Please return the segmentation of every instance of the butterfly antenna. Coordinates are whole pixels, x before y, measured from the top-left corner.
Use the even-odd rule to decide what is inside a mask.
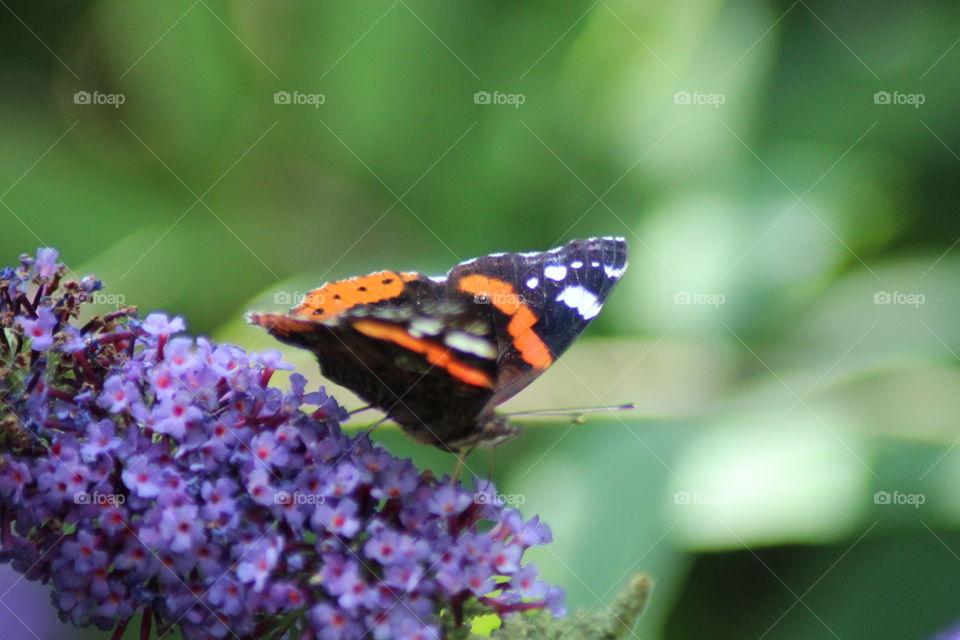
[[[638,408],[638,404],[631,402],[617,405],[560,409],[553,409],[535,410],[515,412],[504,414],[510,416],[530,415],[537,416],[547,416],[558,415],[576,417],[581,416],[586,414],[608,412],[624,410],[633,410]]]

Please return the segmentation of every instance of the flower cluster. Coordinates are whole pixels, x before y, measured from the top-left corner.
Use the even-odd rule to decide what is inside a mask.
[[[247,353],[237,347],[184,336],[184,322],[154,313],[142,319],[129,307],[80,323],[84,304],[101,286],[92,278],[62,283],[66,271],[53,249],[41,249],[36,259],[23,255],[20,267],[0,270],[0,559],[32,579],[52,584],[54,604],[65,621],[121,632],[136,613],[148,638],[153,622],[162,632],[178,626],[187,638],[264,637],[428,639],[464,624],[465,607],[504,614],[542,607],[561,612],[563,592],[538,580],[534,566],[520,564],[525,549],[551,540],[547,526],[497,504],[492,485],[477,481],[474,491],[418,471],[409,460],[395,458],[364,435],[349,438],[339,428],[347,413],[322,390],[307,392],[305,378],[293,373],[286,393],[268,385],[275,371],[286,368],[278,352]]]

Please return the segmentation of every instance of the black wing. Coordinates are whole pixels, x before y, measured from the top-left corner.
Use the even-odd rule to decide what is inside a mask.
[[[309,321],[290,316],[260,315],[252,317],[253,322],[266,328],[281,341],[310,350],[316,355],[324,377],[351,390],[364,400],[384,411],[411,435],[422,442],[439,446],[463,438],[476,428],[478,417],[493,395],[497,376],[497,352],[492,323],[459,300],[433,302],[422,299],[415,304],[390,301],[390,305],[363,305],[344,310],[325,321]]]

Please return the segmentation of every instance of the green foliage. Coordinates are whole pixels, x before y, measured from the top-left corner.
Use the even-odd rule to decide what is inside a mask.
[[[641,412],[591,420],[585,425],[531,421],[524,436],[498,451],[493,477],[525,514],[538,513],[555,528],[556,542],[534,559],[551,582],[565,585],[573,608],[600,609],[635,570],[655,576],[659,592],[636,629],[642,638],[744,637],[783,640],[838,637],[929,637],[960,615],[943,594],[957,591],[960,460],[957,284],[960,274],[955,188],[960,147],[956,2],[876,7],[873,3],[632,1],[529,3],[348,2],[104,1],[48,9],[21,1],[1,28],[9,95],[0,104],[0,249],[8,262],[39,245],[57,246],[76,273],[98,272],[123,299],[107,302],[184,315],[193,329],[258,350],[277,346],[241,320],[245,310],[284,308],[277,292],[302,293],[326,280],[388,267],[441,273],[456,261],[487,252],[541,249],[574,236],[621,233],[631,242],[631,269],[586,338],[508,408],[522,409],[638,401]],[[441,474],[453,466],[448,457],[413,445],[389,427],[375,437]],[[74,104],[77,90],[124,94],[121,107]],[[475,92],[523,94],[519,106],[475,104]],[[281,91],[324,95],[323,105],[274,104]],[[877,92],[925,96],[923,105],[876,103]],[[723,104],[679,104],[675,93],[723,96]],[[879,492],[926,498],[922,505],[876,503]],[[309,355],[284,350],[302,373],[316,371]],[[906,617],[892,596],[918,592]],[[489,453],[469,461],[472,472],[487,475]],[[756,594],[739,585],[763,579],[768,591]],[[722,608],[707,593],[728,595]],[[859,603],[882,602],[869,614]]]
[[[632,636],[635,623],[645,608],[652,588],[652,580],[643,574],[632,578],[625,588],[602,613],[576,612],[566,618],[555,619],[546,612],[508,618],[500,629],[493,632],[490,637],[494,640],[561,640],[565,638],[572,640],[618,640]]]

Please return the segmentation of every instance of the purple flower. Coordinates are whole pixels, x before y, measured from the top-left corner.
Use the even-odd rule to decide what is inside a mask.
[[[124,381],[122,377],[118,375],[114,375],[107,378],[102,391],[98,399],[99,404],[111,413],[120,413],[125,411],[130,407],[132,402],[139,400],[139,390],[132,382]]]
[[[428,503],[430,512],[436,515],[445,516],[454,516],[459,514],[471,504],[472,500],[472,496],[468,493],[451,486],[447,485],[434,492]]]
[[[164,509],[160,526],[160,533],[168,542],[170,550],[176,552],[182,552],[192,548],[197,540],[201,538],[203,532],[197,517],[199,509],[191,504],[172,508]]]
[[[151,420],[154,430],[160,433],[168,434],[177,440],[183,440],[186,434],[187,428],[190,423],[203,417],[203,412],[193,405],[193,398],[187,391],[181,391],[171,396],[164,398],[155,406],[151,415]]]
[[[177,333],[185,329],[185,325],[182,318],[175,318],[171,321],[165,314],[159,313],[150,313],[147,317],[141,324],[141,328],[148,334],[154,336],[168,335]]]
[[[960,639],[960,625],[956,625],[936,635],[933,640],[956,640]]]
[[[360,521],[355,515],[358,509],[357,505],[353,500],[343,499],[334,507],[324,504],[318,506],[312,519],[311,523],[315,531],[327,531],[348,538],[354,537],[360,527]]]
[[[18,317],[17,322],[24,334],[30,341],[32,351],[45,351],[51,348],[53,344],[53,329],[57,323],[56,316],[50,307],[40,307],[37,311],[37,317],[32,319],[27,317]]]
[[[312,625],[318,630],[318,637],[322,640],[339,640],[358,639],[363,635],[364,629],[358,622],[341,609],[325,603],[321,603],[313,607],[310,611],[310,618]]]
[[[254,591],[262,591],[267,580],[278,561],[282,545],[282,540],[266,539],[252,548],[245,556],[245,560],[240,563],[237,569],[237,576],[241,582],[248,583],[252,582]]]
[[[124,469],[122,476],[124,484],[140,498],[155,498],[160,493],[160,470],[149,462],[146,457],[140,456]]]
[[[0,495],[11,500],[15,503],[20,501],[24,487],[28,485],[32,480],[30,468],[27,464],[16,461],[6,454],[0,455]]]
[[[0,331],[23,334],[35,356],[9,358],[21,341],[0,340],[0,358],[15,374],[0,377],[0,414],[15,416],[0,453],[0,558],[33,579],[49,582],[60,616],[78,625],[118,629],[138,613],[164,627],[178,626],[185,639],[269,636],[289,619],[297,621],[290,637],[438,639],[441,628],[464,623],[456,617],[467,601],[501,615],[537,607],[563,612],[563,592],[538,580],[535,567],[521,564],[526,549],[550,540],[549,527],[478,496],[497,493],[491,485],[475,481],[475,492],[419,472],[409,460],[398,459],[365,436],[348,437],[339,428],[347,412],[321,389],[308,391],[306,379],[293,373],[289,392],[268,386],[274,371],[287,368],[276,351],[259,354],[182,335],[184,321],[156,313],[141,321],[128,309],[72,326],[99,281],[60,282],[64,269],[51,249],[15,269],[0,269]]]
[[[273,433],[267,432],[259,435],[254,438],[251,443],[251,447],[254,456],[257,461],[266,465],[273,466],[282,466],[286,464],[289,458],[287,451],[279,444],[277,439]]]
[[[235,482],[228,478],[218,478],[215,482],[207,481],[203,485],[201,493],[204,502],[203,507],[203,515],[210,521],[219,523],[224,516],[228,516],[234,512],[236,508],[235,496],[238,488]]]
[[[98,548],[97,539],[91,532],[80,530],[74,540],[69,540],[63,543],[62,557],[73,560],[73,569],[80,574],[89,573],[94,569],[105,565],[108,561],[108,555]]]
[[[53,248],[40,248],[37,252],[37,256],[35,266],[37,276],[42,279],[47,279],[53,276],[59,266],[58,259],[58,251]]]

